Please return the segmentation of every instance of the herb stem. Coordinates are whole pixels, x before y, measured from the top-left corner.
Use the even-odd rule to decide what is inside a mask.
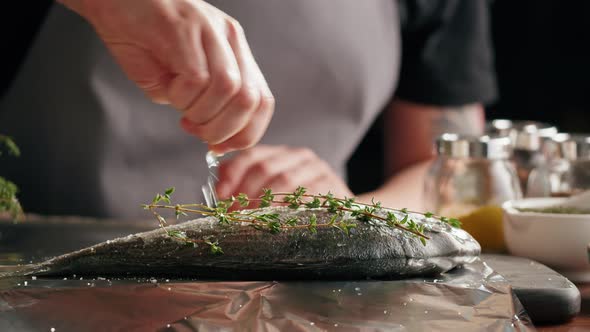
[[[413,234],[428,240],[430,238],[424,234],[420,232],[410,229],[397,223],[393,225],[396,226],[395,227]],[[387,219],[383,217],[370,213],[363,213],[368,217],[379,220],[383,221],[387,221]],[[355,210],[343,207],[336,208],[341,211],[351,212],[355,212]],[[323,198],[323,196],[315,195],[302,195],[303,197],[314,198]],[[286,203],[282,201],[273,200],[270,202],[275,203],[284,204]],[[253,202],[257,201],[261,201],[263,200],[260,198],[253,199],[255,198],[249,200]],[[372,205],[360,203],[360,205],[368,206],[372,207],[376,207],[376,205]],[[275,193],[274,195],[281,196],[285,193]],[[394,211],[401,212],[401,210],[387,209]],[[336,199],[340,201],[345,201],[340,199]],[[385,209],[387,208],[382,208]]]
[[[325,195],[317,195],[307,194],[305,188],[299,187],[293,193],[282,192],[274,193],[269,189],[263,189],[263,195],[256,198],[250,198],[244,194],[240,194],[227,200],[221,201],[213,208],[198,203],[186,204],[172,204],[171,198],[174,188],[168,188],[163,194],[157,193],[151,203],[143,205],[144,209],[149,210],[158,220],[160,228],[164,229],[169,236],[192,244],[203,243],[209,245],[213,254],[224,253],[217,240],[206,237],[202,239],[190,238],[185,231],[177,230],[168,230],[165,218],[158,213],[156,209],[167,209],[175,211],[176,218],[186,216],[190,213],[213,217],[221,224],[246,223],[258,230],[267,231],[274,234],[284,229],[307,229],[312,233],[317,233],[317,228],[324,228],[329,227],[338,229],[347,234],[360,223],[368,223],[372,225],[395,228],[408,233],[417,238],[425,245],[430,238],[425,235],[425,224],[416,222],[409,218],[409,213],[422,214],[404,209],[397,209],[382,207],[380,202],[373,201],[369,204],[355,201],[355,198],[338,198],[329,193]],[[320,209],[333,214],[329,221],[318,223],[317,216],[312,212],[307,222],[302,222],[300,216],[296,214],[287,219],[281,219],[280,214],[262,208],[274,205],[287,205],[289,209],[297,210],[303,207],[311,210]],[[435,218],[454,227],[459,227],[459,220],[440,217]],[[237,203],[243,208],[250,206],[254,203],[258,203],[258,209],[232,211],[232,207]],[[426,221],[435,215],[429,213],[424,214]],[[401,213],[405,216],[401,219],[392,212]],[[381,222],[373,224],[371,220],[378,220]]]
[[[397,209],[374,204],[359,202],[355,201],[353,205],[362,206],[372,207],[381,209],[386,210],[405,213],[409,213],[424,214],[421,212],[413,211],[405,209]],[[311,198],[320,198],[325,199],[326,195],[303,194],[302,197]],[[277,192],[272,195],[279,196],[285,196],[292,195],[292,193],[282,192]],[[334,197],[335,200],[342,202],[346,202],[346,200],[341,198]],[[440,218],[439,216],[431,215],[436,218]],[[281,201],[276,202],[279,203],[286,203]],[[255,199],[250,199],[253,200]]]

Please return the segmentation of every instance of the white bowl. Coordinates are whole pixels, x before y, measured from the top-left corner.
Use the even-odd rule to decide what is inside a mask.
[[[521,212],[516,208],[542,208],[557,205],[564,202],[567,198],[529,198],[513,201],[509,201],[503,204],[503,220],[504,236],[507,247],[511,254],[532,259],[552,267],[573,281],[590,282],[590,263],[588,255],[588,246],[590,242],[590,214],[565,214],[526,212]]]

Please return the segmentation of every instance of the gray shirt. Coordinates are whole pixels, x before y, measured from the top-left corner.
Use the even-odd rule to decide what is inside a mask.
[[[169,107],[153,104],[127,79],[90,26],[74,13],[56,5],[51,10],[15,80],[0,104],[0,132],[14,136],[22,151],[22,157],[14,160],[4,159],[0,165],[1,174],[17,183],[21,188],[20,196],[27,211],[51,214],[75,214],[106,217],[131,217],[146,216],[138,206],[168,186],[176,186],[175,200],[182,202],[201,201],[200,187],[207,175],[204,158],[206,146],[182,131],[178,125],[180,114]],[[238,1],[209,1],[237,19],[243,26],[254,54],[277,100],[276,112],[262,143],[310,147],[344,176],[344,164],[370,124],[393,95],[398,77],[400,58],[400,34],[396,2],[389,0],[338,0],[336,7],[333,1],[304,0],[290,1],[242,0]]]

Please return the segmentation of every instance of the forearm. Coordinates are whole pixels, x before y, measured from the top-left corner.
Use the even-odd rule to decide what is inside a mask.
[[[377,190],[356,196],[359,201],[369,203],[373,199],[382,202],[383,205],[394,208],[407,208],[414,211],[423,211],[423,184],[427,172],[432,160],[426,160],[409,166],[392,176],[380,187]]]
[[[396,100],[386,112],[385,117],[385,174],[386,180],[382,186],[375,191],[358,195],[358,200],[370,202],[372,196],[387,206],[417,210],[423,210],[423,185],[429,167],[435,155],[433,144],[437,137],[446,132],[474,135],[479,135],[484,132],[485,120],[483,108],[480,104],[475,104],[453,107],[442,107],[430,105],[422,105],[404,101]]]
[[[401,100],[395,100],[386,112],[384,119],[386,123],[385,136],[385,176],[389,177],[411,165],[433,158],[435,154],[434,145],[436,138],[445,133],[454,133],[470,135],[479,135],[483,133],[485,125],[485,116],[482,104],[474,104],[454,106],[441,106],[418,104]]]

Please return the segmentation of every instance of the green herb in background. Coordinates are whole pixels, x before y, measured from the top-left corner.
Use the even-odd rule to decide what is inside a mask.
[[[549,213],[556,214],[590,214],[590,209],[583,209],[572,207],[556,206],[551,207],[541,208],[517,208],[518,211],[523,212]]]
[[[359,203],[352,198],[338,198],[330,193],[323,195],[308,195],[305,188],[300,187],[292,193],[274,193],[269,189],[263,189],[263,195],[257,198],[250,198],[243,193],[224,201],[220,201],[217,207],[212,208],[202,204],[171,204],[171,198],[174,188],[167,189],[164,194],[156,194],[151,203],[143,205],[144,209],[151,211],[158,221],[161,228],[165,230],[169,236],[196,246],[200,243],[208,245],[212,254],[224,254],[218,240],[212,238],[200,239],[189,238],[184,231],[168,231],[166,220],[156,211],[159,209],[171,209],[175,211],[176,217],[190,213],[215,217],[220,224],[245,223],[257,230],[277,234],[286,229],[304,228],[313,234],[317,233],[318,229],[328,227],[338,229],[347,235],[360,223],[368,223],[375,226],[400,229],[411,237],[419,239],[425,246],[429,238],[425,234],[425,225],[412,220],[407,209],[398,210],[382,207],[380,202],[373,201],[369,204]],[[277,213],[268,213],[262,208],[277,204],[287,205],[291,209],[324,210],[334,214],[328,222],[319,222],[316,214],[312,213],[305,223],[296,216],[283,221]],[[236,204],[242,207],[250,206],[251,203],[258,203],[260,209],[254,210],[244,210],[232,211],[231,208]],[[460,226],[457,220],[437,217],[437,219],[454,227]],[[404,214],[403,218],[395,217],[394,211]],[[434,216],[429,212],[428,218]]]
[[[18,192],[17,186],[12,182],[0,176],[0,215],[7,213],[16,221],[23,215],[22,208],[16,196]],[[4,135],[0,135],[0,156],[3,155],[4,150],[7,150],[9,155],[20,156],[20,150],[13,140],[9,137]]]

